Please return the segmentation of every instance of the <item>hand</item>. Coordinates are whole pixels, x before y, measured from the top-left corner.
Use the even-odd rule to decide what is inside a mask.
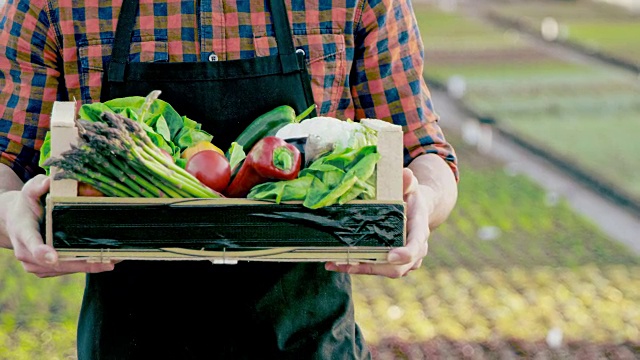
[[[82,261],[67,261],[59,262],[57,253],[51,246],[44,244],[39,230],[44,211],[40,198],[49,191],[49,178],[43,175],[38,175],[23,185],[22,191],[16,192],[6,219],[7,232],[10,237],[15,256],[22,264],[25,270],[42,278],[81,272],[88,272],[93,273],[113,270],[115,264],[89,263]]]
[[[392,278],[398,278],[406,275],[411,271],[419,268],[428,251],[428,239],[430,234],[429,223],[429,208],[427,202],[429,188],[419,184],[417,179],[410,169],[406,168],[403,171],[404,200],[407,205],[407,229],[406,246],[392,249],[388,255],[389,264],[374,264],[364,263],[352,265],[338,265],[332,261],[325,265],[326,270],[345,272],[352,274],[361,274],[380,275]]]

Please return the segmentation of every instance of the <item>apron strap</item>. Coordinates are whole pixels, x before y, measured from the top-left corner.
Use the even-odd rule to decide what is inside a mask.
[[[301,70],[296,53],[292,38],[292,34],[285,5],[283,0],[269,0],[270,4],[274,29],[278,50],[278,54],[282,68],[282,73],[289,73]]]
[[[131,38],[135,24],[138,0],[124,0],[119,14],[111,60],[108,70],[107,79],[111,82],[124,82],[126,66],[130,50]],[[281,66],[281,71],[285,74],[300,71],[304,65],[300,60],[293,43],[291,30],[285,5],[283,0],[269,0],[271,8],[273,23],[278,50],[278,55]]]
[[[108,80],[114,82],[124,82],[124,76],[129,54],[132,34],[135,24],[136,16],[136,12],[138,8],[138,0],[124,0],[121,9],[118,19],[118,22],[115,35],[115,40],[112,52],[112,57],[108,71]]]

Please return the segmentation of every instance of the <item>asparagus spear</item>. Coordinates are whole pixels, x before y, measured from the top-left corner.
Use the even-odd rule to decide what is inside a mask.
[[[63,170],[57,178],[71,178],[88,183],[109,196],[154,197],[173,197],[177,198],[188,197],[213,198],[222,197],[219,193],[203,185],[193,176],[164,156],[159,149],[150,139],[141,125],[135,121],[119,115],[105,112],[101,117],[102,122],[92,122],[84,120],[76,120],[80,141],[79,145],[64,153],[58,158],[50,158],[45,165],[58,167]]]

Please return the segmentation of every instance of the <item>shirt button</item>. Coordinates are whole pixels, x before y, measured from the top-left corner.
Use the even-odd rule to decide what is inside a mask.
[[[218,61],[218,56],[213,52],[208,55],[208,61],[213,62]]]

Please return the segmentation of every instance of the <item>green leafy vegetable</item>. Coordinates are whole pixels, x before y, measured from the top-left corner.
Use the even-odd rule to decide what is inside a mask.
[[[313,209],[319,208],[335,204],[343,204],[358,198],[365,199],[375,199],[375,169],[380,156],[375,145],[370,145],[357,149],[337,149],[327,155],[320,157],[307,168],[301,171],[299,177],[295,180],[264,183],[253,188],[247,197],[251,199],[262,200],[269,200],[277,202],[297,200],[302,201],[304,206]]]
[[[50,158],[43,163],[44,166],[56,166],[62,171],[56,174],[56,179],[73,179],[91,185],[108,196],[127,197],[215,198],[221,195],[200,183],[195,177],[166,157],[150,138],[144,127],[149,125],[109,112],[104,112],[99,121],[75,120],[80,137],[77,145],[73,145],[70,150],[63,152],[60,157]]]
[[[201,129],[201,124],[185,116],[180,116],[170,104],[158,98],[160,91],[153,91],[146,97],[135,96],[112,99],[103,103],[99,102],[84,104],[80,107],[78,114],[79,119],[95,122],[100,122],[103,113],[118,114],[140,123],[150,139],[157,147],[166,151],[172,156],[178,165],[184,168],[184,164],[178,160],[182,151],[200,141],[206,141],[211,142],[214,136]],[[50,156],[50,148],[45,148],[43,143],[43,149],[40,154],[40,167]],[[49,133],[44,143],[49,145]]]

